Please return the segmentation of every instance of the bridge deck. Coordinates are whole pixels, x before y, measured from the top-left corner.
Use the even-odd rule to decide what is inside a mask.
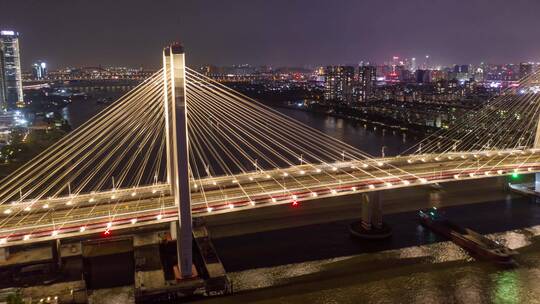
[[[199,180],[192,183],[192,211],[194,216],[205,216],[260,207],[339,195],[345,195],[392,188],[420,185],[429,183],[453,181],[459,179],[482,178],[513,173],[515,169],[521,172],[533,172],[540,171],[540,153],[531,150],[513,152],[485,154],[480,153],[450,154],[443,156],[416,156],[377,160],[370,162],[343,162],[322,166],[305,165],[279,170],[257,172]],[[160,185],[81,195],[74,197],[58,198],[4,205],[0,206],[0,246],[49,238],[65,237],[109,228],[113,229],[136,224],[153,224],[158,222],[173,221],[176,217],[176,208],[170,194],[168,185]],[[384,172],[378,168],[384,166]]]

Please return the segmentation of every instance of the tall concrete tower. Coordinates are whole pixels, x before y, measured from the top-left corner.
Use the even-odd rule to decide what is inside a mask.
[[[183,47],[177,43],[165,48],[163,55],[164,69],[164,80],[165,92],[164,97],[166,121],[168,180],[171,185],[171,189],[175,204],[178,206],[179,222],[172,225],[173,232],[177,240],[178,261],[181,277],[192,277],[192,226],[191,203],[189,176],[189,163],[187,117],[185,56]]]
[[[5,109],[11,109],[22,106],[24,105],[23,98],[20,56],[19,39],[18,40],[19,34],[13,31],[3,30],[0,33],[0,108]]]

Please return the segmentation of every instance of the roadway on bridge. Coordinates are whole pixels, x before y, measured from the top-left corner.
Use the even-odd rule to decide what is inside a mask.
[[[299,201],[392,188],[407,187],[429,183],[452,181],[460,179],[481,178],[512,173],[515,168],[526,173],[540,170],[540,154],[529,151],[493,154],[455,154],[437,157],[419,156],[371,161],[367,167],[361,162],[343,162],[325,166],[303,165],[287,169],[264,172],[249,173],[232,177],[223,177],[201,180],[194,183],[192,194],[193,216],[202,216]],[[107,225],[119,226],[145,222],[149,224],[162,221],[170,221],[176,218],[176,209],[166,184],[134,190],[128,189],[115,192],[83,195],[79,198],[63,198],[33,202],[31,207],[36,209],[30,213],[23,211],[27,204],[0,206],[0,239],[19,240],[49,236],[60,237],[64,233],[84,232],[81,228],[89,232],[93,229],[107,229]],[[10,209],[9,215],[4,211]],[[378,169],[383,166],[384,171]]]

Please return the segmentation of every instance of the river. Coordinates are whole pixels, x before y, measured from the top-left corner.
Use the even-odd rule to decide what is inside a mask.
[[[470,205],[446,208],[447,216],[458,224],[481,232],[519,251],[516,266],[504,268],[473,259],[459,247],[438,237],[418,224],[415,211],[389,215],[384,218],[394,229],[394,236],[389,240],[374,242],[364,242],[352,239],[347,235],[348,220],[232,237],[216,239],[215,245],[234,284],[235,294],[231,296],[206,300],[202,303],[430,303],[540,303],[540,206],[526,199],[507,196],[503,199]],[[282,113],[309,125],[329,135],[344,141],[375,156],[380,156],[383,145],[388,156],[398,154],[417,142],[418,138],[400,132],[328,116],[289,109],[279,109]],[[75,126],[79,125],[102,108],[90,100],[73,102],[64,112],[67,119]]]

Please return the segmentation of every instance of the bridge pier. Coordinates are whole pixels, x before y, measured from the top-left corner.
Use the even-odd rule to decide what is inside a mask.
[[[362,212],[361,223],[362,227],[366,230],[370,230],[373,228],[377,229],[382,227],[382,209],[380,197],[380,193],[378,192],[368,194],[362,194]]]
[[[434,207],[438,208],[441,206],[442,202],[441,193],[441,189],[437,188],[431,188],[429,191],[429,207]]]
[[[0,262],[6,262],[9,258],[10,254],[9,247],[3,247],[1,248],[0,249]]]
[[[381,191],[376,192],[366,193],[362,194],[362,208],[361,221],[352,223],[349,229],[352,236],[367,239],[379,239],[391,237],[391,228],[383,222],[382,215],[382,208]]]
[[[56,239],[51,242],[52,261],[53,259],[54,269],[57,271],[61,269],[62,267],[61,245],[61,243],[60,239]]]

